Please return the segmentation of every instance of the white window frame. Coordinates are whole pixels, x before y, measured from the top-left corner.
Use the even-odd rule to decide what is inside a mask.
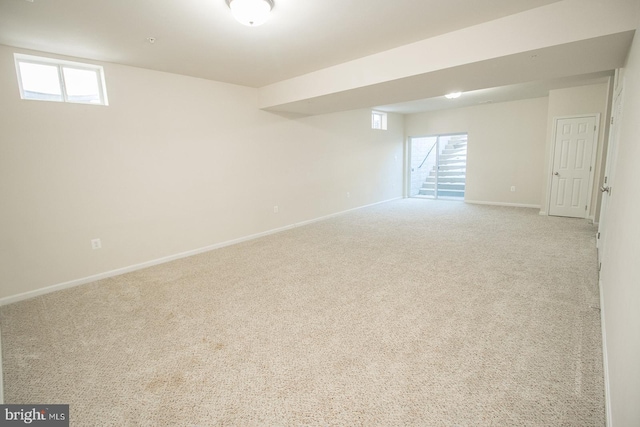
[[[372,109],[371,118],[371,123],[372,129],[379,130],[387,130],[387,113],[379,111],[373,110]],[[380,116],[380,127],[376,127],[376,116]]]
[[[32,101],[46,101],[75,103],[91,105],[99,105],[108,106],[108,101],[103,66],[76,62],[36,56],[14,53],[16,70],[21,99]],[[56,66],[62,96],[62,100],[52,99],[37,99],[25,97],[20,67],[20,63],[27,63],[51,66]],[[71,69],[86,70],[95,72],[97,77],[99,102],[87,102],[70,99],[67,93],[63,68]]]

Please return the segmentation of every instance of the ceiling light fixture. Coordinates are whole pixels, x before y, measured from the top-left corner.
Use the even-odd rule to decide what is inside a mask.
[[[244,25],[255,27],[264,24],[268,19],[270,13],[274,6],[274,0],[225,0],[230,9],[232,14],[236,20]]]
[[[444,96],[448,99],[452,99],[459,98],[461,96],[462,92],[454,92],[447,94]]]

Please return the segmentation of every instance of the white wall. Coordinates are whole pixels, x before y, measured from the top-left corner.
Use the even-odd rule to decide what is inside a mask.
[[[548,97],[533,99],[408,115],[405,118],[405,133],[409,136],[423,136],[444,133],[468,133],[468,150],[466,192],[465,199],[467,201],[539,206],[542,187],[541,172],[544,162],[546,135]],[[517,187],[515,192],[510,191],[511,186]]]
[[[549,96],[547,139],[545,150],[545,163],[542,172],[543,191],[541,205],[544,212],[548,212],[548,202],[552,156],[552,147],[554,139],[554,122],[555,118],[588,114],[600,114],[599,131],[596,150],[596,160],[594,174],[594,185],[592,191],[589,218],[596,220],[599,213],[599,204],[601,197],[598,190],[604,166],[602,160],[606,146],[606,138],[608,134],[607,122],[609,114],[609,82],[599,84],[589,85],[550,91]]]
[[[601,282],[603,305],[603,315],[608,365],[612,427],[640,426],[640,244],[640,119],[640,50],[639,25],[624,72],[624,95],[618,154],[612,161],[616,164],[614,181],[610,183],[613,189],[605,216],[607,235],[602,261]]]
[[[108,107],[20,100],[13,57],[15,49],[0,45],[0,199],[2,215],[0,226],[0,298],[16,295],[247,236],[367,204],[402,196],[403,117],[389,114],[387,131],[370,130],[370,110],[360,110],[310,117],[287,117],[258,110],[256,89],[112,64],[104,64],[110,105]],[[89,240],[101,237],[103,249],[92,251]],[[275,205],[279,206],[279,214],[272,212]]]

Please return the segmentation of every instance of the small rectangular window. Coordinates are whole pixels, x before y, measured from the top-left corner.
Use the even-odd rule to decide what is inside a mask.
[[[20,92],[22,99],[108,105],[105,85],[103,67],[94,65],[19,54],[14,54]]]
[[[372,112],[372,129],[386,130],[387,128],[387,114],[383,112],[373,111]]]

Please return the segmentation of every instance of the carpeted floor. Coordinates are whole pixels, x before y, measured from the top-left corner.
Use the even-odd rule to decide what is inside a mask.
[[[604,406],[600,324],[598,306],[595,228],[583,220],[538,216],[538,210],[470,205],[464,203],[405,199],[362,209],[313,224],[159,266],[1,307],[0,312],[6,403],[70,403],[72,426],[604,426]]]

